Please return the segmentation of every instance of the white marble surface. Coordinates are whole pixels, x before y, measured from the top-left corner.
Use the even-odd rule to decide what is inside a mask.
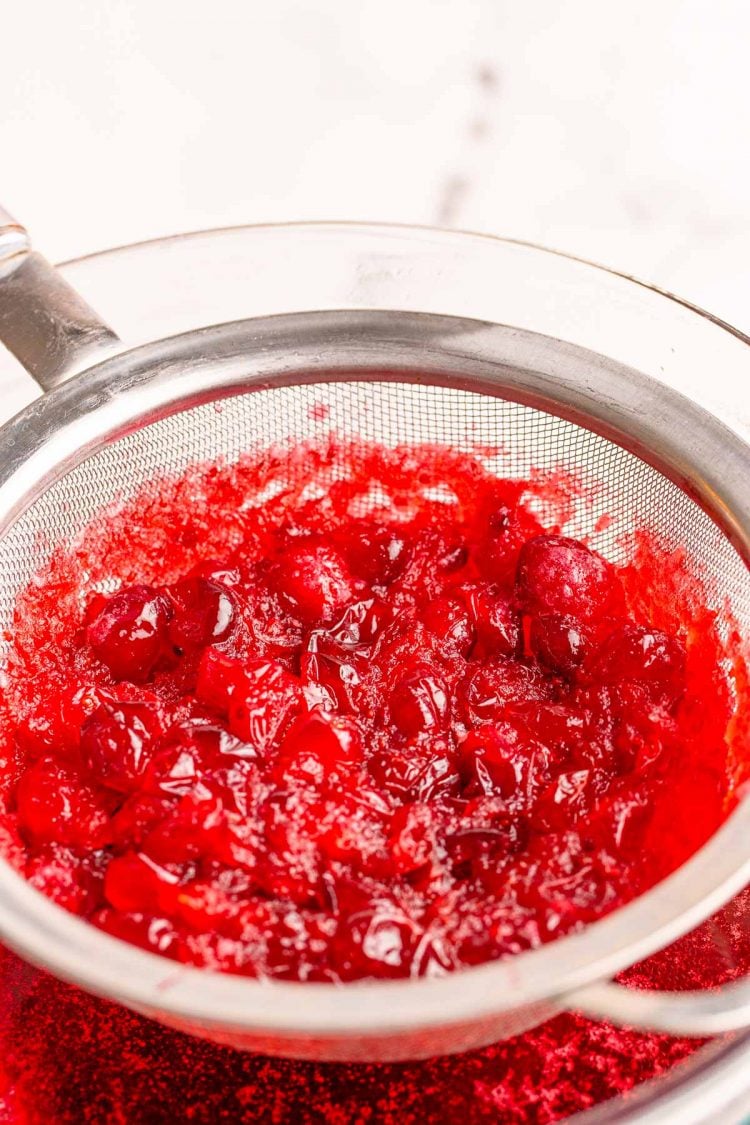
[[[142,0],[28,0],[3,7],[0,79],[0,188],[4,204],[32,229],[37,245],[56,260],[159,234],[232,223],[309,218],[369,219],[445,224],[541,242],[622,269],[682,295],[750,331],[750,87],[747,49],[750,13],[746,0],[636,0],[617,5],[596,0],[319,0]]]

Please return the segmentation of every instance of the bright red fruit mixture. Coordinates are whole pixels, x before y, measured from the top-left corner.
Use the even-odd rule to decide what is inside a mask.
[[[681,574],[681,560],[641,546],[638,563],[618,571],[585,544],[559,533],[571,499],[571,482],[498,480],[477,458],[439,448],[391,449],[331,445],[268,453],[233,466],[205,466],[151,487],[128,505],[105,515],[27,591],[20,601],[5,695],[4,849],[39,890],[115,935],[183,962],[252,976],[331,981],[437,974],[528,949],[582,926],[638,894],[686,858],[720,824],[729,792],[726,729],[733,708],[712,619]]]

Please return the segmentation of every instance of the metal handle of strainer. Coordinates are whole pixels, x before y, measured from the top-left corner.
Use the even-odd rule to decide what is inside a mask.
[[[0,338],[45,391],[55,388],[71,376],[124,348],[117,336],[63,278],[41,255],[32,250],[25,229],[0,207]],[[644,992],[623,987],[613,981],[599,981],[557,997],[555,1007],[575,1009],[593,1017],[648,1030],[680,1035],[714,1035],[750,1026],[750,981],[737,982],[712,991],[668,992]]]
[[[30,373],[43,390],[50,390],[66,379],[106,356],[122,350],[122,344],[116,335],[42,255],[32,249],[27,231],[0,205],[0,339]]]

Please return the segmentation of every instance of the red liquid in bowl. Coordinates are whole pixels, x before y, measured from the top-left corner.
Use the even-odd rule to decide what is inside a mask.
[[[60,554],[20,601],[6,695],[3,829],[7,854],[41,891],[119,937],[184,962],[253,976],[340,981],[440,973],[530,948],[582,926],[642,892],[688,857],[721,823],[734,789],[726,736],[732,705],[715,624],[681,559],[641,539],[635,564],[617,571],[583,544],[558,535],[575,491],[565,480],[500,481],[475,458],[441,449],[396,450],[334,445],[189,471],[180,481],[165,481],[91,527],[75,550]],[[601,1031],[571,1016],[478,1055],[411,1067],[339,1068],[252,1061],[169,1033],[52,983],[34,982],[42,1019],[50,994],[63,991],[72,1021],[93,1021],[97,1048],[128,1025],[136,1064],[162,1049],[253,1077],[233,1094],[246,1120],[284,1120],[314,1076],[326,1075],[312,1120],[360,1120],[351,1107],[383,1102],[380,1120],[424,1120],[452,1100],[457,1113],[535,1113],[545,1121],[629,1085],[690,1049],[662,1039]],[[80,593],[113,575],[123,584],[113,597]],[[649,1046],[617,1067],[611,1058],[641,1042]]]

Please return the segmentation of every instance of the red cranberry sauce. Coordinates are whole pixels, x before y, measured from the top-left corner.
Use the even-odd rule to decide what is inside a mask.
[[[203,466],[159,485],[94,523],[74,550],[59,554],[20,600],[5,696],[1,833],[9,856],[40,891],[118,937],[186,963],[253,976],[340,981],[438,974],[527,949],[579,928],[637,895],[683,861],[721,822],[729,792],[726,731],[732,708],[713,620],[691,590],[691,618],[682,629],[675,580],[660,588],[659,569],[682,575],[681,563],[654,552],[651,561],[618,571],[585,544],[559,534],[566,491],[553,481],[503,481],[487,473],[479,459],[440,448],[391,449],[335,444],[245,459],[239,466]],[[532,513],[532,497],[557,514],[544,527]],[[115,578],[120,587],[111,595],[93,592]]]

